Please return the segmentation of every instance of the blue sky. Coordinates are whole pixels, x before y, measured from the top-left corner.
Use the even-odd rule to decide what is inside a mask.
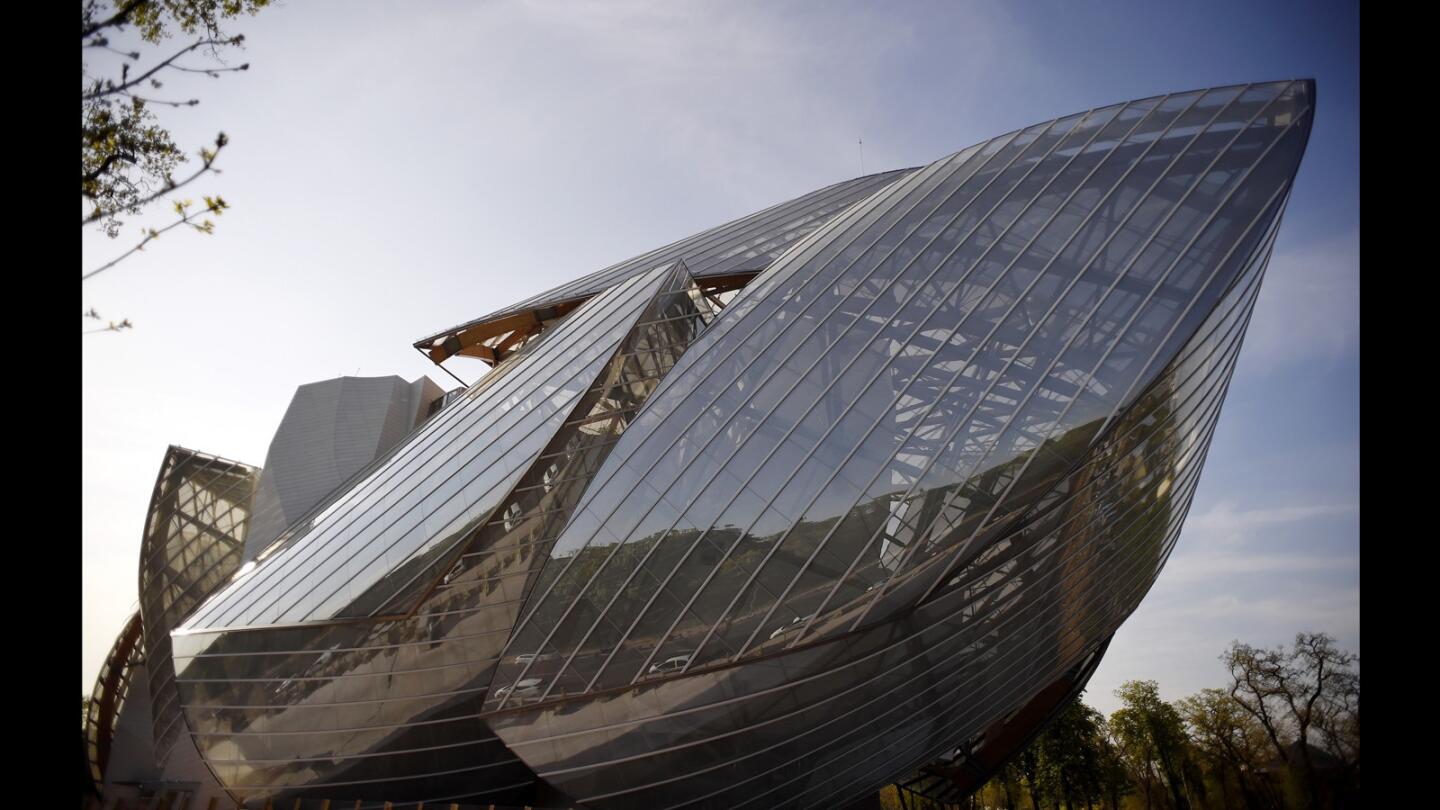
[[[220,80],[173,78],[166,91],[202,98],[199,107],[161,113],[181,144],[196,149],[223,129],[232,140],[219,161],[225,173],[196,184],[193,196],[219,192],[232,204],[212,236],[174,233],[82,287],[82,307],[136,323],[134,331],[84,337],[82,686],[86,690],[136,598],[136,557],[153,477],[167,445],[174,443],[258,464],[296,385],[344,374],[444,377],[410,347],[414,339],[677,238],[845,178],[866,172],[923,164],[1001,132],[1094,106],[1197,87],[1295,77],[1317,79],[1317,119],[1191,514],[1172,560],[1141,607],[1121,629],[1086,698],[1103,711],[1114,709],[1113,687],[1130,678],[1155,678],[1168,699],[1224,682],[1218,655],[1231,639],[1275,645],[1301,630],[1324,630],[1359,651],[1359,419],[1358,4],[1333,2],[1164,4],[1032,2],[771,3],[758,2],[426,3],[285,4],[237,22],[252,69]],[[127,249],[143,218],[115,242],[89,231],[82,237],[86,271]],[[457,359],[453,370],[472,381],[484,366]]]

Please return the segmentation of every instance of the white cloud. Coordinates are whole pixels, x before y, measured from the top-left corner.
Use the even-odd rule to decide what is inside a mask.
[[[1297,575],[1329,572],[1358,571],[1358,558],[1351,555],[1317,555],[1303,552],[1289,553],[1264,553],[1203,550],[1184,554],[1185,549],[1197,547],[1182,545],[1165,569],[1164,577],[1178,584],[1187,584],[1215,581],[1219,584],[1225,584],[1232,577],[1239,575]]]
[[[1203,513],[1189,515],[1184,530],[1190,546],[1201,546],[1213,543],[1232,544],[1247,540],[1258,529],[1327,517],[1358,515],[1359,507],[1357,503],[1326,503],[1247,509],[1236,509],[1233,502],[1227,500],[1218,502]]]

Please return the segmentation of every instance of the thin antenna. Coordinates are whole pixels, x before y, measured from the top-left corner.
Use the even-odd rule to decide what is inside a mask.
[[[865,173],[863,157],[863,139],[858,139],[857,142],[859,145],[860,173],[863,177]]]

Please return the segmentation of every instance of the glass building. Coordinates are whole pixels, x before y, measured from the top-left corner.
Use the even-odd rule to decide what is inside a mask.
[[[958,798],[977,787],[1084,685],[1111,637],[1153,584],[1180,534],[1312,123],[1315,84],[1299,79],[1176,93],[1088,110],[1001,135],[923,166],[842,182],[639,256],[415,343],[435,363],[471,356],[494,367],[368,463],[263,543],[218,545],[187,580],[141,587],[186,591],[128,626],[98,689],[111,715],[141,635],[147,660],[157,759],[183,747],[216,788],[252,803],[315,799],[617,808],[843,807],[894,781],[919,794]],[[87,750],[102,781],[114,718],[98,717]],[[259,470],[238,466],[232,492],[254,490]]]

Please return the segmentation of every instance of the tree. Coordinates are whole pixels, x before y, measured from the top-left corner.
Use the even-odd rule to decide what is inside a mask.
[[[1037,741],[1040,757],[1039,775],[1047,793],[1057,805],[1063,802],[1065,810],[1072,810],[1077,804],[1090,807],[1102,798],[1100,766],[1102,753],[1101,728],[1105,718],[1077,698],[1066,705]]]
[[[1232,675],[1228,693],[1248,715],[1261,725],[1279,761],[1298,770],[1306,805],[1318,809],[1326,803],[1327,794],[1311,747],[1316,743],[1341,762],[1341,777],[1347,780],[1358,775],[1359,749],[1359,675],[1353,668],[1358,662],[1358,656],[1336,648],[1333,638],[1323,633],[1298,633],[1292,648],[1261,649],[1236,641],[1220,656]]]
[[[1108,804],[1109,810],[1121,810],[1123,797],[1132,791],[1133,786],[1119,747],[1114,737],[1109,723],[1101,721],[1099,728],[1100,755],[1098,768],[1102,797]]]
[[[164,99],[150,93],[163,90],[162,77],[174,73],[203,74],[217,79],[222,73],[247,70],[249,65],[227,66],[222,51],[241,48],[244,36],[224,33],[221,22],[242,14],[254,14],[271,0],[118,0],[116,6],[96,0],[82,0],[82,200],[86,209],[82,216],[82,227],[98,225],[111,239],[119,235],[124,215],[135,215],[150,204],[206,174],[219,172],[214,163],[228,141],[222,131],[211,146],[198,150],[199,169],[178,180],[174,174],[188,159],[156,117],[153,107],[194,107],[199,99]],[[203,197],[203,208],[188,200],[171,201],[177,219],[163,228],[147,228],[143,240],[118,258],[82,276],[82,281],[117,264],[169,230],[183,226],[208,234],[214,229],[208,214],[219,215],[228,205],[219,195]],[[146,61],[141,51],[114,48],[111,38],[133,26],[144,46],[158,46],[179,31],[190,42],[172,53]],[[118,75],[96,75],[91,67],[99,54],[119,54]],[[192,59],[210,60],[202,65],[191,64]]]
[[[1110,716],[1110,725],[1122,754],[1144,792],[1146,807],[1152,807],[1157,797],[1168,791],[1172,806],[1178,810],[1188,810],[1191,806],[1186,794],[1186,767],[1188,755],[1188,743],[1182,719],[1174,707],[1160,699],[1156,681],[1127,681],[1114,692],[1124,705]]]
[[[1124,796],[1131,791],[1130,780],[1114,744],[1107,735],[1108,728],[1103,715],[1077,698],[1065,706],[1030,745],[1014,754],[977,792],[983,806],[1015,810],[1027,804],[1033,810],[1105,806],[1119,810]]]
[[[991,779],[987,784],[993,793],[997,794],[1004,810],[1017,810],[1020,806],[1023,775],[1013,760],[1004,765]]]
[[[1032,810],[1042,810],[1041,789],[1040,760],[1038,750],[1038,746],[1032,743],[1023,750],[1016,760],[1016,766],[1027,786],[1032,804]]]
[[[1176,702],[1176,707],[1187,725],[1195,751],[1208,766],[1226,807],[1232,806],[1232,787],[1241,807],[1278,807],[1278,800],[1261,772],[1268,744],[1264,730],[1225,689],[1208,688]]]

